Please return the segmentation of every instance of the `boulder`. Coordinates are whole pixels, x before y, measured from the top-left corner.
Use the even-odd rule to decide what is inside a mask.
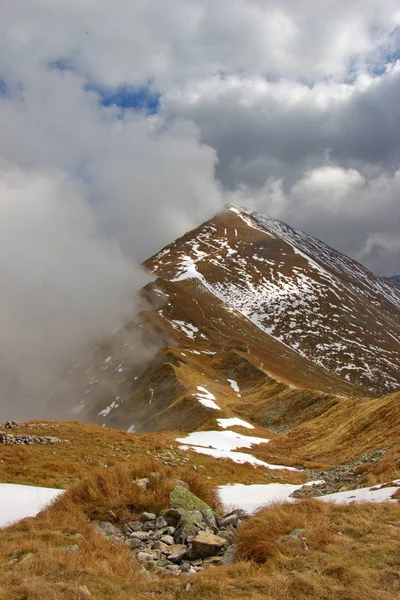
[[[186,515],[181,517],[176,530],[174,537],[175,543],[185,543],[190,536],[196,536],[200,530],[202,524],[204,527],[204,523],[202,520],[202,514],[198,511],[188,511]]]
[[[227,543],[225,539],[212,533],[200,531],[192,541],[191,556],[193,558],[204,558],[218,554],[224,547]]]
[[[189,511],[200,511],[203,509],[209,509],[212,513],[212,509],[204,502],[191,492],[185,487],[178,485],[171,491],[170,496],[170,504],[172,508],[177,509],[181,509]]]

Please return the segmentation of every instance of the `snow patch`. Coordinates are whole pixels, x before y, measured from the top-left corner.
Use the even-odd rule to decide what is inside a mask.
[[[34,517],[49,504],[64,492],[64,490],[23,485],[11,484],[0,484],[0,527],[4,527],[26,517]]]

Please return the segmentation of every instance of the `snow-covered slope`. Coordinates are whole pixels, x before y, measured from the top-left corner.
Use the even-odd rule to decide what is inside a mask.
[[[400,287],[400,275],[395,275],[388,277],[384,277],[383,279],[399,287]]]
[[[230,205],[227,210],[181,238],[161,251],[144,264],[156,275],[175,283],[194,280],[230,308],[248,319],[262,331],[321,367],[335,373],[348,381],[380,395],[400,387],[400,290],[373,274],[357,262],[341,254],[320,241],[279,221]]]

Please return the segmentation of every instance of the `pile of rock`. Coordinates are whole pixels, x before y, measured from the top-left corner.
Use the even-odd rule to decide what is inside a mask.
[[[13,429],[19,426],[18,422],[14,421],[6,421],[4,424],[4,428],[7,429]]]
[[[0,431],[0,444],[12,444],[16,445],[35,444],[45,444],[64,443],[68,443],[69,440],[57,438],[58,437],[47,436],[43,437],[41,436],[19,435],[13,435]]]
[[[321,480],[321,483],[317,483],[312,485],[306,485],[294,491],[291,497],[300,498],[315,497],[344,491],[356,489],[365,475],[364,469],[360,469],[359,467],[375,464],[387,453],[387,449],[381,449],[362,456],[340,466],[327,470],[305,469],[304,472],[314,480]]]
[[[205,503],[189,491],[183,484],[175,487],[170,496],[170,508],[157,514],[145,512],[141,514],[140,519],[125,523],[121,529],[109,522],[97,522],[96,525],[99,532],[113,540],[125,543],[134,553],[135,557],[145,568],[158,574],[168,574],[179,575],[183,573],[194,574],[211,565],[232,563],[235,559],[235,549],[236,531],[246,517],[244,511],[236,510],[222,517],[217,514]]]

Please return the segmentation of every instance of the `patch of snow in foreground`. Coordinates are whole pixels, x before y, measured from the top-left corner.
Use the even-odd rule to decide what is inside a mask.
[[[250,448],[253,444],[268,443],[269,439],[264,438],[247,436],[228,430],[226,431],[201,431],[193,432],[182,438],[176,438],[178,442],[191,445],[208,447],[220,450],[229,451],[234,450],[237,448]]]
[[[286,484],[272,483],[270,484],[257,484],[249,485],[241,484],[223,485],[218,487],[218,493],[226,510],[230,510],[234,508],[239,508],[245,510],[248,514],[252,514],[262,507],[279,502],[295,502],[297,499],[289,497],[294,491],[301,488],[304,484],[297,485],[291,484]],[[317,482],[310,482],[309,485]]]
[[[305,485],[309,486],[314,484],[323,483],[323,481],[316,481],[305,484],[296,485],[290,484],[280,484],[276,483],[247,485],[243,484],[232,484],[219,486],[218,492],[225,509],[230,510],[234,508],[240,508],[251,514],[262,508],[278,502],[285,502],[289,503],[298,502],[298,499],[291,497],[291,494]],[[315,499],[342,504],[349,504],[355,502],[383,502],[391,499],[392,495],[400,488],[393,486],[383,487],[388,484],[381,484],[383,485],[364,488],[315,497]],[[391,483],[400,485],[400,479]]]
[[[0,527],[4,527],[26,517],[34,517],[52,501],[64,492],[64,490],[23,485],[11,484],[0,484]]]
[[[254,429],[254,426],[236,417],[232,418],[228,418],[224,419],[222,418],[218,418],[217,421],[220,427],[224,428],[224,429],[231,426],[241,426],[250,429]]]
[[[201,454],[205,454],[217,458],[229,459],[239,464],[249,463],[255,466],[262,466],[272,470],[277,470],[284,469],[294,471],[298,471],[294,467],[290,467],[282,465],[269,464],[249,454],[240,452],[220,450],[197,446],[190,446],[184,445],[179,447],[181,450],[191,450]]]
[[[390,500],[394,493],[400,488],[396,486],[387,486],[387,484],[380,485],[366,488],[363,488],[330,494],[320,497],[320,499],[340,504],[348,504],[362,502],[382,502]],[[400,483],[398,479],[395,483]]]

